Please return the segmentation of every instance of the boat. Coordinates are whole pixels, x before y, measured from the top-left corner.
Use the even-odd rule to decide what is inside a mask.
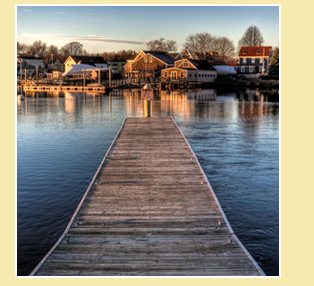
[[[97,83],[91,83],[86,85],[88,86],[86,87],[103,87],[104,85]]]

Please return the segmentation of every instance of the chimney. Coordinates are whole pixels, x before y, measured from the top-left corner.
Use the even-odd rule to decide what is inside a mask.
[[[260,47],[260,43],[258,43],[258,47]]]

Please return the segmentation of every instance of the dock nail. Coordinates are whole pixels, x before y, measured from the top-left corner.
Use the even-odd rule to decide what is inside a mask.
[[[228,236],[228,243],[232,243],[232,240],[230,236]]]
[[[220,227],[222,223],[221,222],[219,218],[218,219],[218,224]]]

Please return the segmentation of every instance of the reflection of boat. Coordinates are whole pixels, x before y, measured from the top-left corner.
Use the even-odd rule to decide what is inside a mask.
[[[64,94],[65,98],[68,99],[73,99],[83,97],[81,98],[86,97],[92,98],[96,95],[100,95],[100,93],[86,92],[76,92],[70,91],[72,92],[65,91]]]
[[[17,97],[18,100],[24,100],[25,98],[26,97],[22,94],[19,94]]]
[[[235,101],[236,99],[236,94],[231,94],[229,95],[221,95],[217,97],[217,101]]]
[[[186,99],[189,100],[193,99],[196,100],[216,100],[217,96],[216,91],[215,89],[203,89],[203,90],[192,92],[185,92],[186,96]]]

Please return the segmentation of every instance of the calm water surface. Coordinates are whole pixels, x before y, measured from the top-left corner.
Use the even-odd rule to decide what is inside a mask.
[[[52,93],[28,93],[25,101],[17,102],[17,275],[28,275],[62,234],[93,176],[125,117],[145,117],[145,109],[139,95],[139,90],[120,90],[113,93],[103,95],[76,92]],[[226,92],[210,89],[197,92],[156,92],[155,99],[152,103],[152,116],[173,116],[190,143],[200,162],[236,234],[267,275],[275,276],[279,274],[279,112],[278,91],[239,90]]]

